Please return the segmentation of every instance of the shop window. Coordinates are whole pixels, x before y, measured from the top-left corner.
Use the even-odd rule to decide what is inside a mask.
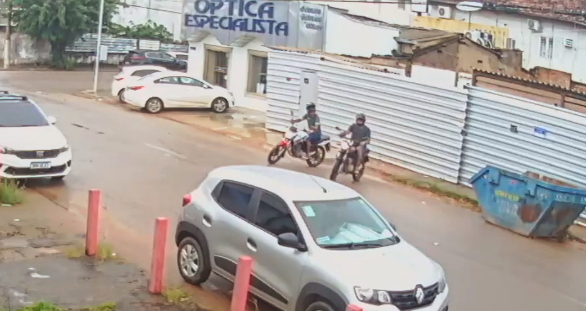
[[[204,80],[214,85],[217,85],[226,88],[227,84],[228,68],[228,53],[226,52],[207,49],[206,51],[206,55],[204,73]]]
[[[248,84],[247,89],[247,93],[254,93],[260,95],[266,95],[267,77],[268,57],[259,55],[252,55],[251,53],[249,60]]]

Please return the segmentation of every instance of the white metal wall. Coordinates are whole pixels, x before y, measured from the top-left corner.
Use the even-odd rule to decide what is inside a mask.
[[[371,151],[374,158],[423,174],[453,182],[457,182],[463,138],[461,134],[464,126],[466,105],[466,94],[454,88],[449,89],[427,86],[390,74],[363,69],[348,65],[321,60],[318,73],[319,77],[319,94],[317,107],[322,123],[322,130],[334,138],[337,133],[335,126],[346,128],[353,123],[357,113],[366,113],[367,123],[372,131]]]
[[[469,100],[460,178],[461,182],[466,184],[473,175],[486,165],[491,165],[520,174],[530,171],[536,172],[582,186],[586,186],[586,115],[550,105],[481,88],[471,87],[469,91]]]
[[[270,51],[268,59],[267,82],[267,93],[268,103],[266,121],[266,128],[271,130],[284,131],[290,124],[291,117],[290,112],[292,110],[296,112],[299,111],[300,88],[301,82],[301,75],[303,71],[317,71],[321,55],[317,54],[306,54],[276,51]]]

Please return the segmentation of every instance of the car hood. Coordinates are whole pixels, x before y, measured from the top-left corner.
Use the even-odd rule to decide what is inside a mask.
[[[320,250],[320,266],[325,267],[339,281],[349,285],[382,290],[399,291],[413,290],[418,285],[429,286],[439,281],[442,273],[442,268],[435,262],[406,242],[402,240],[399,244],[375,249],[341,250]]]
[[[45,150],[58,149],[63,147],[68,144],[66,139],[56,126],[39,126],[37,127],[12,127],[0,128],[0,146],[23,151]]]

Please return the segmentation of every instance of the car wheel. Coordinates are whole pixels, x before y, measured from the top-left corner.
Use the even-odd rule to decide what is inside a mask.
[[[198,241],[190,236],[182,240],[178,247],[177,262],[180,274],[187,283],[194,285],[198,285],[207,281],[211,272],[211,267],[209,259],[209,255],[204,253],[203,249]]]
[[[146,101],[145,110],[150,113],[153,114],[154,114],[158,113],[162,111],[164,107],[164,105],[161,99],[157,98],[152,98]]]
[[[124,95],[125,89],[123,89],[118,92],[118,97],[120,102],[122,103],[126,102],[124,100]]]
[[[316,301],[309,305],[305,310],[306,311],[335,311],[335,309],[328,303],[321,301]]]
[[[219,97],[221,98],[216,98],[212,103],[212,110],[217,113],[223,113],[227,111],[229,107],[229,105],[228,101],[224,98],[223,98]]]

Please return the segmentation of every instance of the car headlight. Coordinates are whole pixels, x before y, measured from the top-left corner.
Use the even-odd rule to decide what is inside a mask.
[[[440,279],[438,283],[438,293],[440,294],[444,292],[446,288],[447,283],[446,280],[445,273],[442,268],[441,276]]]
[[[4,147],[0,146],[0,154],[13,154],[16,152],[12,149],[7,147]]]
[[[71,146],[67,145],[59,149],[59,152],[62,153],[67,151],[71,148],[69,147]]]
[[[354,289],[357,299],[362,302],[372,304],[378,305],[385,304],[390,304],[392,303],[390,295],[385,291],[378,290],[374,290],[369,288],[355,287]]]

